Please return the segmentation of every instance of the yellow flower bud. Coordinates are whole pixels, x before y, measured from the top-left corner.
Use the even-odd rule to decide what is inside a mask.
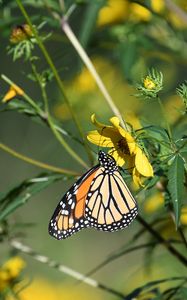
[[[14,84],[13,84],[5,95],[2,101],[4,103],[5,103],[11,100],[17,95],[18,95],[22,96],[24,93],[24,91],[18,86]]]
[[[145,88],[149,90],[151,90],[155,89],[156,85],[152,79],[148,76],[144,79],[143,83]]]
[[[25,25],[22,25],[15,27],[12,31],[10,38],[10,42],[14,44],[16,44],[26,39],[27,39],[33,35],[32,31],[29,25],[27,24],[23,24]]]

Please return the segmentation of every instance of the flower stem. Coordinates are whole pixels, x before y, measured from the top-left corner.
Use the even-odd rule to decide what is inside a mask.
[[[22,97],[34,108],[39,115],[42,115],[43,112],[42,111],[38,105],[24,92],[24,93]],[[11,86],[15,84],[12,80],[7,77],[6,75],[2,74],[1,77],[3,80]]]
[[[6,145],[2,143],[0,143],[0,149],[10,154],[15,157],[28,163],[39,167],[50,171],[58,173],[65,174],[76,175],[74,176],[80,175],[76,172],[71,170],[60,168],[44,163],[41,162],[33,159],[29,157],[19,153],[14,150]]]
[[[109,106],[113,112],[120,120],[122,126],[128,131],[128,127],[126,123],[122,117],[118,109],[114,103],[105,86],[89,57],[74,34],[67,21],[67,17],[63,17],[61,21],[61,23],[62,29],[73,46],[88,69],[95,80],[100,90]]]
[[[57,139],[67,152],[78,162],[84,167],[87,169],[88,167],[87,165],[72,148],[67,144],[65,140],[58,131],[57,128],[53,122],[52,117],[51,119],[50,115],[46,115],[46,113],[34,102],[24,91],[24,93],[22,96],[36,111],[41,118],[46,121],[52,132]],[[11,81],[11,80],[4,75],[1,76],[8,84],[12,85],[15,83]]]
[[[54,64],[48,52],[45,47],[43,42],[34,26],[33,25],[30,18],[20,0],[16,0],[17,3],[19,7],[27,22],[31,28],[33,33],[42,52],[45,58],[53,73],[59,88],[63,96],[63,98],[68,107],[71,114],[74,122],[84,143],[84,146],[88,156],[91,164],[92,162],[92,154],[87,144],[87,142],[83,132],[82,128],[76,115],[74,112],[72,107],[65,92],[65,90],[62,81]]]
[[[166,128],[167,128],[168,134],[171,140],[172,135],[168,120],[167,119],[167,118],[164,107],[160,98],[158,96],[157,99],[160,106],[161,111],[163,116]]]
[[[31,67],[36,80],[37,81],[39,86],[41,90],[42,95],[44,103],[44,106],[46,114],[47,116],[49,113],[48,100],[47,95],[46,93],[44,84],[41,82],[40,77],[36,69],[36,67],[32,61],[31,59],[30,61]]]

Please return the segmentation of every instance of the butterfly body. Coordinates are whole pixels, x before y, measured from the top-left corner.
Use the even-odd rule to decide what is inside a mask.
[[[119,171],[115,161],[111,156],[100,150],[99,155],[99,164],[93,167],[80,178],[78,180],[64,196],[58,205],[51,219],[49,226],[49,233],[54,237],[58,239],[65,239],[83,228],[90,227],[94,227],[99,230],[108,231],[115,231],[127,227],[135,218],[138,212],[136,202],[125,183]]]

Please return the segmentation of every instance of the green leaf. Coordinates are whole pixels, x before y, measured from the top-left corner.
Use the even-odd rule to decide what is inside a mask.
[[[0,221],[4,220],[7,216],[13,212],[19,207],[24,204],[32,197],[38,193],[43,190],[56,181],[61,179],[66,180],[70,178],[70,176],[68,176],[57,174],[43,174],[38,177],[27,180],[26,180],[6,193],[4,193],[4,197],[3,198],[1,193],[0,204]]]
[[[173,207],[174,210],[176,227],[178,227],[179,223],[181,210],[182,202],[182,197],[184,189],[184,162],[180,155],[176,155],[171,164],[168,171],[168,189],[171,196],[171,200]]]
[[[21,100],[21,101],[18,99],[14,99],[14,100],[9,102],[8,105],[5,105],[4,109],[0,110],[3,112],[3,111],[14,110],[18,112],[26,114],[32,116],[36,116],[37,114],[35,110],[27,103],[26,102]]]
[[[149,282],[144,285],[137,288],[132,292],[125,297],[125,300],[131,300],[138,296],[144,291],[159,285],[160,288],[160,284],[161,284],[172,281],[178,281],[178,280],[180,281],[185,279],[185,277],[181,277],[183,276],[179,277],[174,277],[166,278],[162,279]]]

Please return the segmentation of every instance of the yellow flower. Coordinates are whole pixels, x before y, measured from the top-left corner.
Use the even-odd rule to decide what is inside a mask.
[[[16,96],[18,95],[22,96],[24,93],[24,92],[21,88],[14,84],[9,88],[9,89],[7,93],[5,95],[2,101],[4,103],[5,103],[11,100]]]
[[[123,21],[127,18],[129,9],[128,11],[129,4],[127,0],[110,0],[106,3],[108,4],[102,8],[101,9],[99,12],[97,23],[98,26],[102,26],[114,23]]]
[[[149,90],[153,90],[156,86],[156,85],[152,79],[148,76],[144,79],[143,84],[144,82],[144,87]]]
[[[154,1],[156,0],[151,0],[151,6],[154,12],[159,13],[162,11],[163,11],[164,7],[165,7],[164,0],[158,0]]]
[[[96,85],[95,81],[93,77],[87,68],[84,67],[81,72],[77,77],[75,80],[74,84],[80,92],[86,93],[94,91],[96,87]]]
[[[129,132],[128,132],[120,126],[120,120],[116,117],[112,117],[110,120],[112,126],[105,125],[100,123],[96,120],[95,115],[92,115],[91,118],[92,123],[97,127],[97,130],[91,131],[88,133],[87,137],[90,142],[101,147],[113,148],[107,152],[112,156],[113,156],[119,166],[127,165],[129,169],[132,174],[134,183],[137,185],[142,185],[141,180],[141,176],[148,177],[153,176],[153,169],[146,156]]]
[[[147,199],[144,205],[144,210],[146,213],[150,213],[150,214],[158,210],[162,207],[164,206],[164,198],[163,193],[159,192],[158,192],[154,194]]]
[[[16,256],[9,259],[9,260],[0,267],[0,291],[4,290],[7,287],[19,276],[22,270],[25,266],[25,262],[19,257]]]
[[[186,206],[184,207],[183,207],[181,212],[180,221],[182,225],[187,225],[187,206]]]
[[[151,15],[152,16],[150,11],[146,8],[141,5],[136,3],[132,3],[130,7],[131,12],[130,15],[130,19],[132,19],[134,21],[149,21],[151,19]]]
[[[33,35],[32,31],[29,25],[27,24],[23,24],[25,25],[20,25],[14,28],[12,31],[10,38],[10,42],[14,44],[16,44],[22,41],[27,39]]]
[[[45,278],[39,278],[35,277],[31,282],[29,285],[22,289],[19,293],[19,299],[22,300],[70,300],[74,299],[79,300],[85,300],[87,299],[92,300],[96,300],[94,299],[100,300],[104,298],[98,294],[98,292],[94,290],[90,293],[90,287],[88,286],[84,286],[80,285],[75,288],[72,288],[72,283],[67,280],[62,282],[57,283],[53,281],[53,282]],[[16,298],[9,294],[6,300],[16,300],[14,299]]]

